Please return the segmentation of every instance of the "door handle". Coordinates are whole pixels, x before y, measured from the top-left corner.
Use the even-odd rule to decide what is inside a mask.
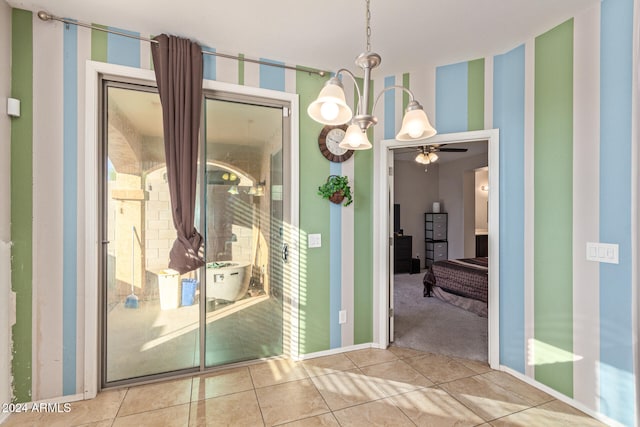
[[[288,244],[284,243],[282,247],[282,258],[285,263],[288,262]]]

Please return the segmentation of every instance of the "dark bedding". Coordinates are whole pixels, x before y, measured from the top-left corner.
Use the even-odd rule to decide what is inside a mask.
[[[488,257],[477,258],[450,260],[439,261],[434,263],[427,272],[423,280],[424,286],[424,296],[431,296],[432,288],[436,286],[449,293],[487,303],[488,299]]]

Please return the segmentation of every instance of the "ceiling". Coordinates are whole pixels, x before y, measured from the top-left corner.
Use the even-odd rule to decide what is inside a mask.
[[[240,1],[206,0],[100,0],[7,0],[11,6],[35,11],[44,10],[56,15],[140,32],[144,35],[166,33],[190,38],[224,53],[233,54],[243,53],[249,58],[265,58],[332,71],[342,68],[348,68],[360,75],[352,60],[365,49],[365,0],[326,0],[319,2],[304,0],[252,0]],[[596,4],[597,0],[371,0],[371,48],[383,57],[379,72],[385,75],[411,71],[422,66],[448,64],[503,53]]]

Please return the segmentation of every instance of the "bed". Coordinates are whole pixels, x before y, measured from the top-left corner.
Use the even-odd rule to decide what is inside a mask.
[[[433,296],[477,314],[483,317],[487,317],[488,297],[488,257],[483,257],[473,258],[437,261],[431,266],[425,275],[423,280],[425,297]]]

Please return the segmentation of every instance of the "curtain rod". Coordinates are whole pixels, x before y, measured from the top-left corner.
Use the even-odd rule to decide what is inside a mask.
[[[44,21],[50,21],[55,20],[70,25],[74,25],[118,35],[151,43],[157,44],[159,42],[152,39],[134,35],[127,33],[98,26],[55,16],[44,11],[38,11],[37,16]],[[296,66],[292,66],[264,61],[222,53],[202,50],[203,54],[211,55],[241,61],[281,68],[305,72],[312,74],[316,74],[322,77],[326,75],[325,71]]]

